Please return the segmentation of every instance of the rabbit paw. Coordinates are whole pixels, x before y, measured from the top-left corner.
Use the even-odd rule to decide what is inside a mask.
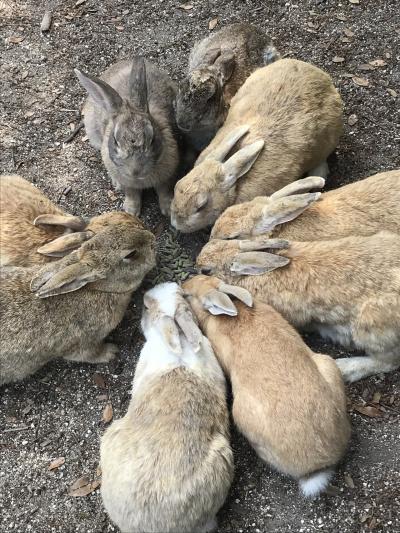
[[[163,215],[168,217],[170,216],[170,212],[171,204],[173,196],[168,194],[159,195],[159,204],[161,212]]]
[[[125,211],[133,215],[138,216],[140,215],[141,207],[141,199],[140,197],[136,198],[127,198],[125,199],[123,207]]]
[[[119,350],[117,346],[117,345],[110,343],[105,343],[102,348],[104,348],[102,350],[96,358],[96,362],[99,363],[105,363],[109,362],[114,359],[117,354]]]

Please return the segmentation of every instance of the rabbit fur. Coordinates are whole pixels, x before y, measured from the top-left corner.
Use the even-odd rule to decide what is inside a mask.
[[[350,436],[350,426],[346,411],[346,399],[342,376],[333,359],[326,355],[313,353],[294,329],[283,317],[270,306],[258,301],[253,302],[250,293],[238,287],[231,288],[216,277],[197,276],[183,284],[183,289],[204,333],[209,339],[222,368],[231,379],[233,398],[233,418],[240,431],[246,436],[260,457],[279,471],[298,480],[304,496],[314,497],[326,487],[333,473],[332,469],[344,455]],[[239,301],[233,302],[229,295],[236,296]]]
[[[387,372],[397,369],[400,363],[400,235],[383,231],[370,236],[351,236],[331,241],[297,242],[280,239],[244,240],[211,240],[202,250],[197,259],[197,266],[203,274],[215,274],[227,282],[247,289],[257,298],[272,306],[297,328],[309,327],[318,331],[322,336],[347,347],[353,347],[366,352],[367,356],[344,358],[336,360],[346,381],[354,381],[379,372]]]
[[[58,238],[63,237],[59,242],[68,242],[70,249],[73,239],[78,247],[82,241],[86,224],[80,217],[73,216],[66,213],[52,202],[36,187],[20,176],[16,175],[1,175],[0,180],[0,266],[10,265],[27,267],[47,262],[54,258],[38,253],[37,249]],[[72,232],[77,232],[76,237],[71,237]]]
[[[354,235],[370,235],[382,230],[392,231],[400,234],[400,169],[376,174],[364,179],[324,193],[308,192],[312,189],[324,187],[324,179],[319,177],[309,177],[297,181],[268,197],[257,197],[251,201],[229,207],[217,220],[211,232],[211,237],[219,239],[262,237],[291,239],[299,241],[328,240]]]
[[[0,385],[22,379],[32,374],[49,361],[56,358],[97,363],[110,361],[118,351],[115,345],[103,342],[105,338],[121,321],[133,292],[141,283],[145,275],[155,264],[155,239],[152,233],[146,230],[135,217],[126,213],[107,213],[102,215],[103,229],[81,245],[79,249],[55,262],[26,268],[20,267],[2,267],[0,275],[0,295],[3,307],[2,312],[0,343]]]
[[[228,206],[251,200],[256,196],[269,195],[307,173],[326,176],[326,168],[322,167],[327,157],[335,148],[342,131],[342,103],[329,75],[312,65],[293,59],[282,59],[255,71],[246,81],[234,97],[226,120],[210,144],[200,155],[194,168],[176,184],[171,209],[171,222],[180,231],[193,232],[211,225]]]
[[[131,60],[121,61],[111,66],[98,79],[90,76],[77,69],[75,71],[81,84],[90,93],[83,110],[85,128],[91,144],[101,152],[104,164],[116,188],[124,190],[126,196],[124,210],[139,216],[141,208],[141,195],[143,189],[154,187],[157,191],[161,212],[168,215],[179,161],[178,134],[174,116],[173,104],[176,93],[176,86],[165,72],[143,58],[138,57]]]
[[[239,23],[226,26],[203,39],[195,44],[190,54],[187,77],[180,83],[176,103],[176,114],[178,127],[198,151],[203,150],[212,139],[225,120],[231,100],[250,74],[256,69],[272,62],[279,58],[279,54],[269,38],[262,30],[248,23]]]
[[[195,323],[188,304],[184,301],[181,290],[176,283],[163,283],[145,293],[142,326],[146,341],[139,358],[133,382],[132,396],[128,410],[124,418],[114,421],[101,440],[102,496],[105,507],[111,518],[123,532],[182,533],[202,533],[216,529],[215,515],[225,499],[233,477],[233,456],[229,442],[229,421],[226,400],[225,379],[208,340],[203,336]]]

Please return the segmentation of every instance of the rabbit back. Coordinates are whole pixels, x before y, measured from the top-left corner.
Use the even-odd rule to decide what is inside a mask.
[[[126,416],[112,425],[102,438],[101,451],[101,461],[103,476],[101,492],[107,510],[112,518],[122,530],[131,532],[154,531],[172,532],[181,531],[194,531],[203,526],[217,511],[224,501],[232,479],[232,454],[229,444],[228,418],[224,391],[206,382],[184,367],[179,367],[153,379],[134,394]]]
[[[43,214],[65,215],[65,212],[48,199],[41,191],[22,177],[15,175],[0,177],[0,265],[28,266],[44,263],[50,260],[36,252],[37,248],[62,235],[66,229],[61,226],[36,226],[32,223],[37,217]]]

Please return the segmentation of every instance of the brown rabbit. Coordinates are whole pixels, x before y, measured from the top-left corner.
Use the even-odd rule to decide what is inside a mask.
[[[201,333],[177,283],[164,283],[153,288],[145,294],[142,327],[146,340],[140,355],[133,382],[132,397],[127,413],[122,419],[114,421],[101,440],[102,495],[104,506],[112,519],[124,533],[204,533],[213,531],[216,527],[215,516],[226,497],[233,477],[233,456],[229,441],[229,419],[226,401],[226,388],[225,379],[208,340]]]
[[[68,360],[94,362],[106,362],[112,359],[117,351],[117,346],[103,342],[105,338],[121,321],[133,292],[141,283],[145,275],[155,266],[154,236],[141,225],[138,219],[126,213],[107,213],[97,219],[97,232],[77,250],[55,262],[28,268],[14,267],[1,267],[0,297],[2,304],[2,312],[0,342],[0,384],[16,381],[30,375],[51,360],[60,357]]]
[[[231,380],[233,396],[233,418],[239,429],[248,439],[260,457],[281,472],[298,479],[304,496],[314,497],[326,488],[334,467],[343,456],[349,441],[350,427],[346,411],[346,399],[342,377],[333,359],[326,355],[313,353],[306,345],[297,332],[271,307],[259,301],[253,301],[249,292],[237,287],[232,291],[226,290],[227,285],[215,277],[197,276],[184,283],[183,288],[204,333],[208,338],[222,367]],[[240,301],[233,303],[229,294],[235,295]]]
[[[176,102],[177,125],[198,151],[205,148],[225,121],[231,100],[250,74],[257,68],[268,64],[278,59],[279,54],[268,36],[257,27],[247,23],[239,23],[226,26],[203,39],[195,44],[190,54],[187,77],[180,84]]]
[[[342,103],[329,75],[312,65],[293,59],[283,59],[255,71],[246,81],[231,101],[231,106],[225,122],[209,145],[200,155],[192,171],[176,183],[171,209],[171,222],[179,231],[193,232],[213,224],[220,214],[229,206],[251,200],[256,196],[269,195],[305,174],[327,176],[326,158],[335,148],[342,131]]]
[[[322,336],[346,346],[352,346],[366,352],[368,356],[345,358],[336,360],[346,381],[354,381],[379,372],[387,372],[397,369],[400,364],[400,235],[387,232],[382,232],[369,236],[352,236],[331,241],[293,242],[278,239],[246,240],[213,240],[206,244],[196,260],[201,273],[217,275],[226,281],[247,289],[257,298],[271,305],[296,327],[301,328],[307,326],[316,329]],[[278,248],[278,253],[269,253]]]
[[[67,214],[52,202],[38,189],[22,177],[15,175],[2,175],[0,179],[0,265],[28,266],[48,262],[49,258],[37,252],[38,248],[64,235],[64,243],[69,242],[69,249],[74,241],[77,247],[83,242],[85,234],[83,230],[86,224],[81,218]]]
[[[176,87],[168,75],[150,62],[139,57],[129,61],[121,61],[109,67],[100,78],[95,78],[75,69],[80,82],[90,95],[85,104],[83,111],[86,131],[92,145],[101,151],[104,164],[115,186],[124,190],[126,197],[124,209],[135,215],[140,215],[142,189],[154,187],[158,193],[160,208],[163,214],[169,214],[172,193],[179,161],[177,130],[174,116],[173,103],[176,93]]]
[[[310,177],[296,181],[268,197],[257,197],[252,201],[229,207],[217,220],[211,232],[211,237],[219,239],[255,237],[261,235],[265,237],[277,237],[301,241],[326,240],[355,235],[369,235],[384,230],[400,233],[400,169],[377,174],[359,181],[325,193],[309,193],[308,191],[315,188],[321,188],[325,185],[322,177]]]

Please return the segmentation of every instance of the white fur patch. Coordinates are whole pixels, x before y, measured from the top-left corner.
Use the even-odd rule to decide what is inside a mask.
[[[299,481],[300,488],[305,497],[310,498],[314,498],[326,489],[333,475],[333,471],[329,470],[325,470],[317,473],[306,478],[301,478]]]
[[[178,302],[178,295],[182,295],[182,291],[178,284],[174,282],[167,282],[158,285],[146,292],[146,297],[147,295],[157,301],[159,306],[160,311],[173,318],[175,314]]]

